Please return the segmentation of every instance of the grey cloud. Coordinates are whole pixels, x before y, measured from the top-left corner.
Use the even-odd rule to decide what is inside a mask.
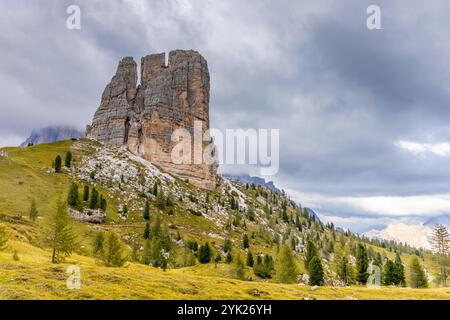
[[[132,55],[137,59],[150,52],[167,51],[176,48],[194,48],[207,58],[212,79],[211,98],[211,125],[218,128],[281,128],[281,171],[273,179],[283,187],[333,196],[390,195],[428,194],[449,192],[450,159],[442,157],[418,158],[394,146],[394,142],[400,139],[419,141],[445,141],[450,139],[449,121],[450,115],[449,101],[450,49],[448,45],[450,23],[445,12],[450,12],[450,5],[444,0],[430,3],[399,1],[381,1],[383,30],[370,31],[365,27],[366,9],[372,1],[267,1],[107,1],[50,1],[38,4],[32,1],[1,2],[0,7],[0,48],[2,55],[0,62],[0,91],[2,95],[0,141],[6,141],[12,136],[25,136],[34,128],[55,124],[70,124],[82,127],[89,122],[98,104],[102,90],[113,74],[119,57]],[[82,12],[82,30],[70,31],[65,28],[65,7],[73,3],[81,4]],[[346,213],[346,209],[335,207],[334,212]]]

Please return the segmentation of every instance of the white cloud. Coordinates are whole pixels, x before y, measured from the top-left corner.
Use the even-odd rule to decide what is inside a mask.
[[[429,153],[439,156],[445,157],[450,156],[450,142],[432,143],[424,143],[408,141],[400,140],[395,143],[396,146],[412,153],[418,155]]]
[[[378,216],[382,217],[385,216],[389,217],[396,216],[433,216],[439,214],[450,212],[450,193],[427,195],[405,196],[378,196],[356,197],[334,197],[311,193],[304,193],[293,190],[286,190],[295,200],[300,202],[302,205],[316,209],[319,213],[324,212],[342,213],[351,214]]]
[[[25,140],[25,138],[23,137],[16,136],[12,135],[8,135],[6,136],[0,136],[0,147],[17,146]]]

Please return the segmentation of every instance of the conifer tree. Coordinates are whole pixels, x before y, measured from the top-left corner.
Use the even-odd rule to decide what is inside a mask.
[[[223,247],[224,252],[230,252],[232,249],[232,243],[230,239],[225,239]]]
[[[281,248],[277,257],[275,270],[276,278],[279,282],[286,283],[291,283],[297,281],[298,271],[298,267],[296,263],[295,258],[292,251],[290,247],[284,244]]]
[[[94,239],[93,244],[93,252],[94,256],[101,257],[103,257],[104,251],[104,244],[105,240],[104,233],[102,232],[97,232]]]
[[[411,287],[416,288],[427,288],[428,286],[428,281],[424,270],[422,266],[419,261],[418,257],[414,256],[411,261],[409,278],[411,286]]]
[[[381,269],[383,264],[382,263],[382,258],[380,253],[378,252],[375,256],[373,263],[373,264],[377,266]]]
[[[225,260],[226,263],[229,264],[233,261],[233,258],[231,252],[228,252]]]
[[[150,237],[150,224],[151,223],[147,222],[144,230],[143,237],[145,239],[149,239]]]
[[[75,246],[75,241],[76,237],[74,232],[72,228],[71,219],[67,212],[66,208],[64,204],[59,201],[56,206],[56,210],[49,216],[47,226],[47,236],[46,241],[52,249],[52,257],[51,259],[52,263],[58,263],[64,260],[64,257],[69,256],[72,252]]]
[[[254,263],[254,259],[252,254],[251,251],[248,251],[247,254],[246,265],[250,267],[253,267]]]
[[[241,279],[245,279],[245,266],[244,261],[241,255],[238,253],[236,256],[235,260],[234,258],[234,267],[237,278]]]
[[[83,201],[86,202],[89,200],[89,186],[85,185],[84,184],[83,191]]]
[[[205,264],[210,262],[212,258],[212,250],[211,246],[207,240],[203,245],[201,245],[198,251],[198,259],[200,263]]]
[[[450,236],[446,227],[442,224],[438,224],[434,229],[432,236],[431,243],[433,247],[434,251],[438,257],[440,268],[441,285],[446,288],[447,273],[448,259],[448,255],[450,251]]]
[[[324,273],[322,264],[321,260],[319,256],[316,256],[311,259],[308,269],[309,271],[309,285],[314,286],[320,286],[324,284]]]
[[[150,219],[150,210],[148,200],[147,202],[146,200],[145,205],[143,212],[143,216],[144,220],[149,221]]]
[[[79,196],[78,191],[78,187],[76,183],[72,183],[69,189],[69,190],[67,198],[67,204],[71,207],[77,207],[79,203],[79,199],[78,198]]]
[[[57,155],[54,161],[54,168],[56,173],[60,173],[61,171],[61,164],[62,160],[60,156],[58,155]]]
[[[103,257],[103,261],[107,267],[121,267],[125,263],[126,259],[123,252],[123,246],[118,236],[114,233],[110,233],[106,241],[106,246],[105,251]]]
[[[97,209],[99,205],[98,196],[98,191],[94,188],[93,187],[90,197],[89,208],[92,209]]]
[[[215,267],[217,267],[217,265],[222,259],[221,255],[219,254],[221,253],[218,253],[215,258],[214,260],[215,264]]]
[[[35,221],[38,216],[38,211],[37,209],[35,200],[33,199],[31,202],[30,206],[29,215],[30,220]]]
[[[365,284],[367,283],[367,279],[369,275],[367,271],[368,267],[368,260],[367,251],[364,245],[360,243],[359,243],[357,247],[356,260],[356,281],[361,284]]]
[[[72,159],[72,153],[69,151],[67,151],[65,157],[65,167],[69,168],[71,167]]]
[[[383,284],[386,285],[395,285],[396,273],[395,263],[392,260],[388,259],[387,260],[383,268]]]
[[[405,278],[404,267],[401,260],[400,254],[397,252],[395,260],[395,274],[394,283],[397,285],[402,286],[406,286],[406,282]]]
[[[99,206],[99,208],[103,210],[104,211],[106,211],[107,204],[106,199],[102,196],[104,195],[100,195]]]
[[[247,234],[244,234],[243,239],[243,248],[245,249],[249,248],[249,239]]]
[[[156,198],[156,207],[161,210],[165,210],[166,208],[166,201],[163,190],[159,190],[157,195]]]
[[[316,246],[312,241],[308,241],[306,251],[304,265],[305,265],[305,269],[308,270],[311,259],[316,256],[319,256],[319,254],[318,250]]]

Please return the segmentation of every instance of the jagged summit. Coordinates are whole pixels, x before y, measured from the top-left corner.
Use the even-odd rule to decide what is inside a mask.
[[[177,129],[186,129],[189,133],[194,133],[194,121],[202,121],[202,134],[208,137],[206,133],[209,128],[209,101],[210,79],[206,60],[197,52],[192,50],[176,50],[170,52],[167,66],[165,60],[165,53],[152,54],[141,58],[141,83],[137,85],[137,65],[132,57],[125,57],[119,63],[116,73],[103,92],[100,105],[95,114],[91,126],[87,126],[87,137],[98,141],[108,147],[120,147],[124,146],[133,153],[159,166],[163,169],[203,188],[211,189],[215,187],[217,174],[217,165],[195,164],[193,160],[188,164],[174,164],[171,159],[171,152],[176,144],[171,138],[173,132]],[[208,138],[202,141],[203,148],[207,147],[212,140]],[[192,141],[192,150],[195,142]]]

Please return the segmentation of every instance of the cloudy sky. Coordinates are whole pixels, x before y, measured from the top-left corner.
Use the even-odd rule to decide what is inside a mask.
[[[450,212],[450,5],[447,0],[411,1],[322,0],[318,1],[200,1],[137,1],[60,1],[0,1],[0,120],[0,146],[20,144],[32,129],[52,125],[72,125],[82,128],[89,123],[99,103],[101,93],[112,76],[121,57],[132,56],[138,61],[142,55],[176,49],[196,49],[208,60],[211,77],[211,125],[216,128],[280,128],[280,172],[270,179],[289,192],[293,198],[316,209],[322,218],[359,231],[397,221],[411,222]],[[66,7],[72,4],[81,6],[81,30],[66,29]],[[370,30],[366,27],[367,7],[375,3],[381,7],[381,30]]]

